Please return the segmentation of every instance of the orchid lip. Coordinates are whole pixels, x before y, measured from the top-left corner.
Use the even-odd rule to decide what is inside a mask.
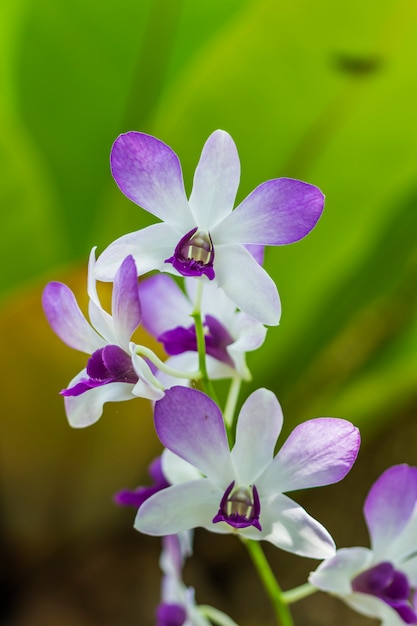
[[[199,230],[195,227],[181,238],[175,249],[173,256],[165,260],[166,263],[171,263],[178,272],[184,276],[199,276],[206,275],[210,280],[214,280],[215,274],[213,265],[214,259],[214,246],[210,234]]]
[[[352,581],[352,589],[357,592],[368,594],[376,597],[395,610],[404,623],[409,624],[417,624],[417,615],[411,606],[409,600],[411,591],[407,576],[402,572],[395,569],[391,562],[384,561],[358,574]]]
[[[245,528],[252,525],[260,531],[262,530],[259,520],[260,510],[260,502],[258,493],[255,485],[235,487],[235,480],[227,488],[221,500],[219,510],[211,522],[216,523],[223,521],[235,528]]]
[[[122,382],[130,384],[136,384],[139,378],[133,367],[131,357],[119,346],[110,344],[95,351],[88,360],[87,367],[87,378],[80,380],[77,384],[70,388],[62,390],[60,395],[69,396],[78,396],[90,389],[114,382]]]

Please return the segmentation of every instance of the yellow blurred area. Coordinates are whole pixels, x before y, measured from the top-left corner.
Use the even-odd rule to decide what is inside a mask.
[[[146,467],[161,448],[154,432],[150,402],[142,399],[105,405],[104,414],[98,423],[86,429],[74,430],[67,424],[63,400],[59,392],[86,363],[86,356],[70,349],[57,338],[48,325],[41,306],[42,283],[16,295],[4,305],[0,317],[0,352],[2,356],[2,411],[0,447],[2,515],[7,537],[29,553],[41,556],[79,533],[99,533],[117,524],[121,511],[111,503],[113,493],[123,487],[133,488],[147,482]],[[86,313],[86,270],[77,268],[58,278],[73,288],[82,309]],[[149,338],[141,336],[142,341],[149,343]]]

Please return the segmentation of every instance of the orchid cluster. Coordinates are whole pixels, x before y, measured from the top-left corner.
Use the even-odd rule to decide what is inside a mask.
[[[275,452],[284,418],[275,393],[262,387],[250,394],[237,410],[242,383],[252,379],[245,355],[263,345],[268,327],[279,324],[281,308],[277,287],[263,267],[263,247],[291,244],[305,237],[315,226],[323,210],[324,196],[316,186],[284,177],[262,183],[234,209],[240,174],[240,164],[235,144],[228,133],[218,130],[208,138],[196,168],[191,195],[187,199],[179,159],[168,145],[142,132],[129,132],[117,137],[111,152],[111,170],[118,187],[131,200],[161,221],[115,240],[96,258],[95,248],[90,255],[88,273],[89,320],[84,316],[71,289],[58,281],[47,284],[43,294],[43,309],[53,330],[67,345],[88,355],[86,366],[62,390],[68,422],[77,429],[99,421],[105,403],[144,398],[153,403],[155,430],[163,451],[150,467],[151,486],[122,490],[115,496],[117,503],[137,508],[134,526],[139,532],[162,537],[161,569],[163,573],[161,597],[155,616],[156,626],[237,626],[231,617],[213,607],[197,605],[194,590],[183,582],[183,562],[192,555],[193,529],[234,534],[245,544],[272,603],[278,624],[293,625],[289,604],[319,589],[341,598],[357,611],[380,619],[385,626],[417,623],[417,468],[402,465],[389,468],[372,487],[364,506],[372,546],[337,549],[329,531],[289,496],[292,491],[337,483],[349,472],[357,456],[360,443],[359,429],[343,418],[314,418],[298,425]],[[307,583],[283,593],[261,549],[262,540],[293,554],[322,561]],[[135,343],[133,336],[140,325],[161,344],[166,357],[162,360],[148,346]],[[111,312],[106,311],[99,297],[99,282],[112,282]],[[225,406],[219,406],[215,386],[218,379],[231,381]]]

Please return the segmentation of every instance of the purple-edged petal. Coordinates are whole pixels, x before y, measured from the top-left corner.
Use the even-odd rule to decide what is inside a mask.
[[[165,274],[157,274],[147,279],[143,280],[140,284],[140,297],[142,305],[142,323],[145,329],[155,337],[157,337],[166,331],[174,328],[178,326],[189,326],[192,321],[190,314],[192,311],[192,305],[190,301],[173,279],[169,276]]]
[[[312,572],[309,577],[309,583],[321,590],[343,596],[349,595],[352,591],[351,584],[351,580],[360,572],[366,569],[371,564],[373,555],[371,550],[360,547],[354,547],[352,548],[345,548],[338,550],[333,557],[320,564],[316,571]]]
[[[154,415],[155,425],[158,436],[164,446],[193,465],[217,484],[227,486],[233,478],[233,472],[231,464],[229,448],[222,415],[216,404],[202,392],[184,387],[177,386],[167,390],[163,399],[156,403]]]
[[[191,213],[185,193],[181,167],[178,157],[169,146],[154,137],[138,132],[129,132],[119,136],[114,143],[111,152],[111,168],[112,174],[121,191],[131,200],[158,218],[187,231],[193,226]]]
[[[301,506],[282,494],[278,494],[261,500],[261,513],[260,520],[262,527],[261,538],[284,550],[304,557],[322,559],[333,556],[335,549],[333,539],[325,528],[305,511]],[[250,528],[241,532],[245,536],[256,539],[256,529]]]
[[[336,418],[316,418],[298,425],[292,432],[272,463],[258,482],[258,488],[264,493],[284,492],[331,484],[339,481],[349,472],[357,456],[360,444],[359,430],[348,421]]]
[[[282,427],[283,417],[280,405],[273,392],[266,389],[258,389],[249,396],[243,405],[238,418],[236,433],[236,441],[232,453],[232,458],[237,474],[238,481],[242,484],[255,484],[257,478],[271,462],[273,457],[275,444]]]
[[[240,179],[240,163],[235,143],[228,133],[220,129],[211,134],[204,145],[200,160],[195,172],[192,192],[189,201],[191,209],[199,228],[207,232],[211,229],[232,211]]]
[[[371,545],[376,553],[385,554],[386,547],[397,538],[410,519],[417,501],[417,468],[402,464],[390,468],[384,472],[372,487],[365,501],[364,513],[371,539]]]
[[[73,428],[84,428],[98,421],[103,412],[103,407],[106,402],[114,402],[128,400],[134,398],[132,391],[133,385],[125,383],[116,382],[93,388],[78,396],[64,398],[65,409],[68,420],[70,424]],[[87,377],[85,369],[70,382],[69,387],[74,386],[83,378]]]
[[[281,178],[267,181],[256,188],[216,229],[212,229],[212,236],[215,243],[237,243],[248,244],[281,245],[292,243],[301,239],[309,233],[315,226],[323,210],[324,204],[324,197],[321,191],[315,186],[293,179]]]
[[[129,255],[133,256],[139,276],[153,270],[159,270],[167,272],[176,273],[171,264],[165,263],[165,259],[172,255],[181,235],[169,225],[165,223],[157,223],[136,232],[130,233],[119,238],[109,245],[98,258],[94,267],[94,275],[98,280],[107,281],[112,281],[122,262]]]
[[[65,284],[58,282],[51,282],[46,285],[42,295],[42,302],[46,317],[53,330],[60,338],[65,343],[72,348],[90,354],[100,347],[103,347],[106,343],[90,325],[82,313],[78,305],[73,293]]]
[[[114,328],[114,332],[120,346],[128,346],[131,336],[141,322],[141,306],[139,298],[139,292],[136,266],[133,257],[130,255],[124,260],[116,274],[113,286],[112,299],[112,313]]]
[[[211,527],[211,520],[217,511],[222,493],[206,478],[185,483],[175,485],[159,492],[144,502],[137,514],[134,526],[137,530],[146,534],[158,536],[173,534],[198,527]]]
[[[244,312],[264,324],[271,325],[278,325],[281,314],[281,307],[278,293],[275,283],[244,247],[239,245],[216,246],[215,272],[217,284],[223,289],[228,297]]]

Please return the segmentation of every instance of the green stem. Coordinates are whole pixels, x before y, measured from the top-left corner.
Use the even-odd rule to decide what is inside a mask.
[[[319,590],[308,583],[299,586],[293,589],[283,592],[282,596],[286,604],[291,604],[296,602],[318,591]]]
[[[199,605],[198,608],[200,612],[212,622],[213,622],[219,626],[238,626],[235,621],[228,616],[224,613],[213,607],[206,605]]]
[[[272,604],[278,625],[283,626],[294,626],[291,614],[289,609],[285,602],[284,596],[261,547],[260,542],[251,540],[243,540],[254,565],[264,586]]]
[[[208,375],[206,363],[206,348],[204,330],[201,312],[201,303],[204,284],[202,280],[197,280],[197,290],[193,309],[191,316],[194,320],[196,334],[198,354],[199,364],[199,370],[201,374],[200,381],[202,384],[204,390],[213,400],[217,402],[216,394]]]

